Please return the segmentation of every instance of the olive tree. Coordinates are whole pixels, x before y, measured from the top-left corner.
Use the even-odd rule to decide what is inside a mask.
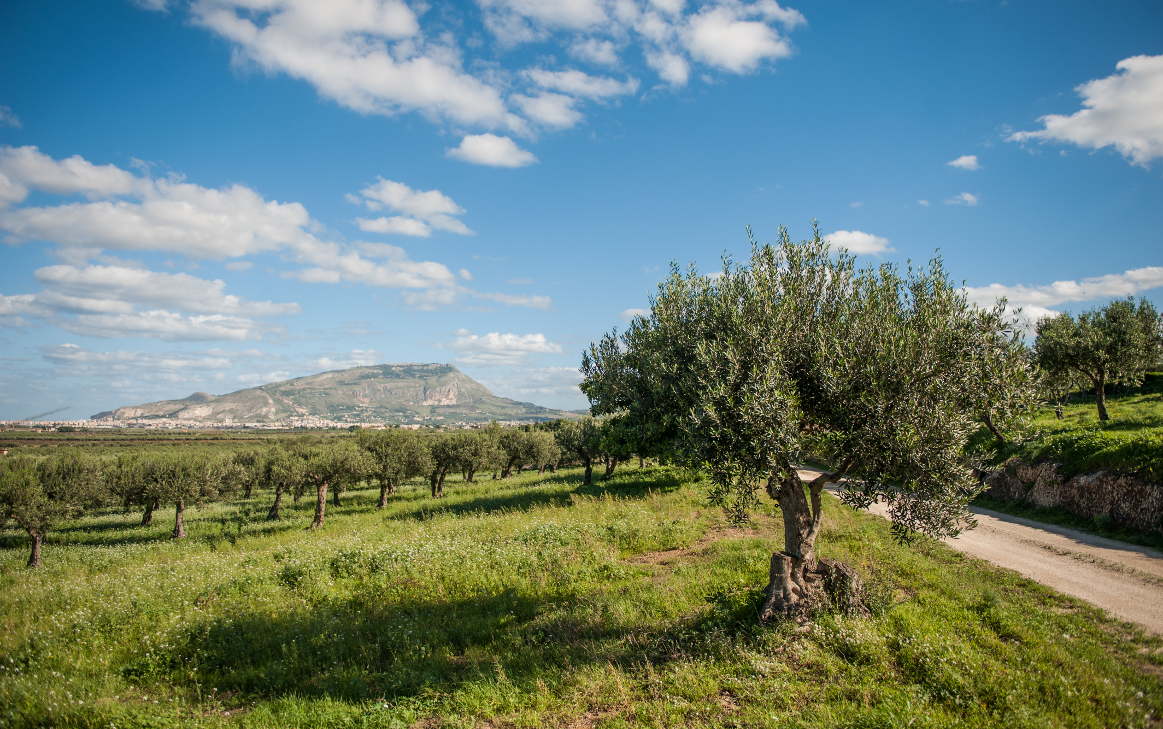
[[[63,451],[48,457],[36,458],[25,456],[13,456],[0,459],[0,514],[4,521],[11,519],[27,532],[30,542],[30,552],[27,567],[39,567],[42,563],[41,552],[45,534],[61,521],[79,515],[85,507],[99,504],[105,495],[100,467],[92,458],[73,451]]]
[[[592,485],[593,464],[595,460],[599,458],[601,451],[601,430],[597,420],[591,417],[584,417],[577,420],[564,422],[553,434],[562,453],[581,462],[584,468],[583,485]]]
[[[1075,318],[1065,313],[1038,322],[1035,349],[1038,365],[1052,377],[1063,378],[1070,374],[1083,378],[1092,387],[1100,420],[1110,420],[1106,405],[1106,386],[1110,384],[1141,384],[1147,369],[1163,356],[1163,319],[1153,305],[1144,299],[1137,301],[1129,299],[1114,301],[1100,309],[1086,312]]]
[[[303,479],[303,460],[286,448],[281,446],[270,449],[264,456],[259,476],[260,484],[274,491],[274,498],[266,518],[271,521],[280,519],[280,514],[282,499],[285,493],[302,488]]]
[[[967,503],[980,490],[965,443],[977,428],[982,404],[1014,392],[992,379],[1022,365],[1024,357],[1000,369],[965,366],[982,349],[1014,336],[1014,322],[970,305],[961,289],[950,282],[939,260],[903,272],[890,265],[857,270],[854,257],[843,250],[833,253],[815,228],[811,240],[793,244],[783,229],[777,246],[754,244],[748,266],[725,260],[721,277],[708,277],[674,267],[652,300],[649,314],[633,320],[624,334],[613,332],[591,347],[583,361],[583,388],[597,412],[625,412],[636,422],[652,421],[676,459],[709,472],[712,500],[743,520],[763,489],[782,509],[784,549],[773,554],[761,617],[805,616],[824,599],[856,594],[857,577],[848,566],[818,557],[815,544],[822,525],[822,491],[828,482],[838,483],[842,500],[858,508],[885,500],[898,538],[922,532],[937,536],[955,535],[969,523]],[[796,466],[810,456],[832,463],[832,471],[805,481]]]
[[[325,518],[327,494],[330,487],[341,488],[348,483],[364,477],[368,470],[368,461],[363,453],[353,443],[341,442],[301,446],[295,450],[295,456],[301,460],[299,467],[304,487],[314,487],[316,494],[316,505],[310,529],[322,528]]]
[[[373,463],[372,474],[379,480],[380,490],[377,508],[386,508],[388,495],[396,492],[405,480],[427,474],[433,466],[427,445],[423,436],[415,431],[402,429],[389,429],[377,431],[364,431],[359,434],[359,445],[370,454]]]

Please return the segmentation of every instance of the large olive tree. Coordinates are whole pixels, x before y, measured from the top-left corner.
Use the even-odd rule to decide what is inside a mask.
[[[0,524],[9,519],[14,520],[29,535],[30,551],[27,567],[39,567],[42,563],[41,553],[44,538],[48,532],[62,521],[80,515],[85,508],[100,504],[106,496],[101,470],[96,460],[77,451],[63,449],[53,455],[41,458],[19,455],[0,458]]]
[[[360,432],[359,445],[371,455],[373,463],[372,473],[379,480],[380,490],[377,508],[386,508],[388,495],[396,492],[405,480],[427,474],[432,469],[432,462],[424,435],[413,430],[393,429]]]
[[[1108,384],[1141,384],[1148,367],[1157,364],[1163,354],[1163,319],[1153,305],[1145,300],[1115,300],[1101,309],[1086,312],[1075,318],[1066,313],[1038,322],[1035,349],[1038,364],[1050,377],[1060,381],[1079,378],[1090,385],[1093,391],[1100,420],[1109,420],[1105,391]]]
[[[937,536],[954,535],[968,524],[967,503],[980,489],[964,446],[984,412],[1010,411],[992,406],[991,398],[1021,394],[993,380],[1025,367],[1026,357],[1015,343],[1018,335],[1000,307],[985,311],[972,306],[936,260],[923,268],[900,271],[890,265],[858,270],[850,253],[830,251],[816,229],[811,240],[792,243],[783,229],[777,245],[754,245],[748,266],[725,261],[722,275],[713,277],[673,269],[652,300],[649,314],[633,320],[624,334],[610,333],[583,357],[583,388],[597,414],[623,412],[634,422],[651,422],[654,434],[679,461],[706,469],[712,482],[712,499],[741,520],[757,502],[761,487],[778,503],[783,515],[784,549],[772,555],[762,618],[804,615],[824,597],[824,586],[851,581],[851,570],[816,555],[816,541],[822,525],[822,491],[828,482],[837,482],[844,501],[861,508],[885,500],[898,537],[922,532]],[[796,467],[810,457],[831,462],[832,471],[805,483]],[[1005,363],[981,363],[983,357],[1003,358]]]

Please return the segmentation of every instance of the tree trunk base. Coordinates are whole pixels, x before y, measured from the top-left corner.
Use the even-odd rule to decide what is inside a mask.
[[[814,568],[807,567],[802,561],[782,552],[772,554],[769,582],[759,616],[760,622],[791,620],[802,623],[807,622],[815,615],[822,612],[836,612],[847,615],[869,615],[865,603],[863,582],[853,568],[845,563],[829,559],[819,559]]]

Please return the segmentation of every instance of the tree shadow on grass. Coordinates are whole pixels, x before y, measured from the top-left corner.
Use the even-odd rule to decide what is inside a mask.
[[[603,481],[595,479],[591,485],[583,485],[579,474],[550,475],[534,483],[509,483],[504,480],[476,482],[478,490],[483,484],[494,483],[501,492],[464,499],[455,499],[454,486],[447,486],[449,500],[410,496],[407,507],[399,496],[387,518],[395,520],[436,518],[442,515],[481,514],[502,511],[525,511],[535,507],[563,507],[571,505],[573,496],[606,497],[618,499],[644,499],[655,493],[666,493],[681,487],[682,480],[670,471],[653,470],[642,473],[628,473]]]
[[[281,616],[258,613],[218,618],[198,627],[161,663],[143,660],[122,669],[128,679],[147,683],[160,680],[181,687],[194,674],[200,686],[253,698],[270,699],[287,696],[324,697],[349,701],[411,697],[433,691],[448,692],[468,682],[501,680],[528,686],[562,676],[562,671],[594,663],[629,668],[710,653],[721,638],[698,640],[709,630],[738,622],[739,607],[712,608],[713,620],[702,617],[660,629],[623,625],[608,617],[579,614],[573,607],[576,597],[547,600],[508,589],[473,599],[446,601],[421,599],[387,605],[360,598],[316,604]]]

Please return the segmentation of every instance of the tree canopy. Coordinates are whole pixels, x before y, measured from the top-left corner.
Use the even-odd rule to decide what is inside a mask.
[[[831,251],[815,229],[810,240],[794,244],[783,229],[777,245],[754,245],[747,266],[724,259],[722,275],[712,277],[674,267],[652,300],[649,314],[635,318],[624,333],[611,332],[590,347],[583,360],[583,388],[596,412],[625,413],[632,422],[653,422],[655,434],[680,461],[708,470],[714,500],[740,520],[757,501],[763,484],[784,512],[785,550],[774,555],[764,617],[803,612],[819,589],[821,565],[814,552],[821,524],[821,493],[826,481],[839,482],[841,498],[858,507],[885,500],[898,536],[921,532],[937,536],[954,535],[967,524],[967,502],[980,490],[964,446],[984,413],[1012,412],[1017,401],[1028,401],[1029,366],[1015,325],[1001,306],[985,311],[968,303],[963,291],[949,280],[940,260],[902,271],[888,264],[858,270],[850,253]],[[796,467],[811,457],[832,464],[833,472],[805,484]]]

